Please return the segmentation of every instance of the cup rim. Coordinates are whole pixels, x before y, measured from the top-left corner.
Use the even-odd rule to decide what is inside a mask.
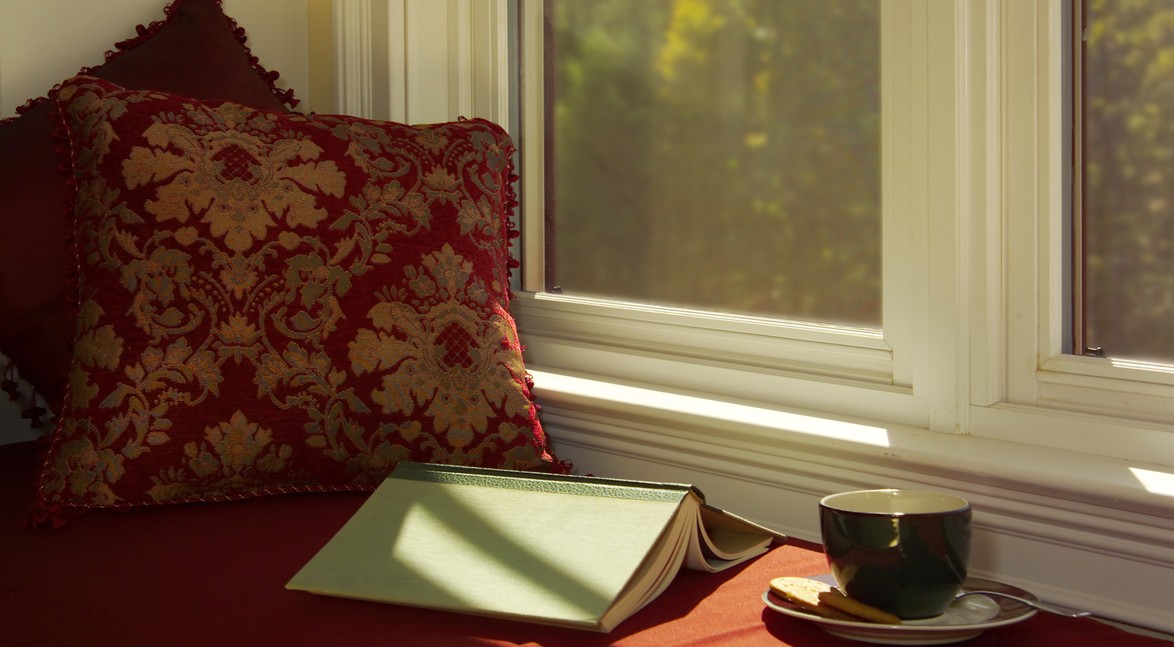
[[[935,490],[900,488],[878,488],[847,491],[830,494],[820,498],[819,507],[843,513],[866,515],[893,516],[926,516],[961,513],[971,510],[971,503],[966,499],[954,494]],[[887,511],[862,509],[858,506],[847,506],[842,503],[838,504],[833,500],[871,495],[894,495],[892,494],[907,495],[913,497],[937,497],[944,503],[940,508],[921,511]]]

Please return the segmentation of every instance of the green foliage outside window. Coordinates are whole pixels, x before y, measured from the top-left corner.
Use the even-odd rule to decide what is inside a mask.
[[[549,0],[554,69],[553,152],[556,245],[552,270],[564,292],[706,309],[880,327],[880,191],[879,2],[869,0]]]
[[[1084,107],[1084,239],[1085,346],[1101,347],[1107,356],[1174,361],[1174,3],[1164,0],[1088,0],[1086,8],[1086,31]]]

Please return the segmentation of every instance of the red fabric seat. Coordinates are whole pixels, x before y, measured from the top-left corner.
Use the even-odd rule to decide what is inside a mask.
[[[818,574],[827,568],[818,546],[795,540],[752,562],[719,575],[684,571],[662,596],[607,635],[516,622],[311,595],[283,589],[286,582],[363,502],[365,494],[295,495],[230,503],[181,505],[126,513],[94,512],[79,516],[58,530],[19,529],[17,522],[28,510],[38,467],[37,446],[27,443],[0,448],[0,645],[171,645],[550,645],[554,646],[791,645],[800,647],[861,645],[825,634],[815,626],[766,610],[760,598],[772,576]],[[1090,619],[1074,620],[1039,614],[1025,622],[989,631],[967,645],[1031,646],[1168,645],[1165,641],[1135,636]]]

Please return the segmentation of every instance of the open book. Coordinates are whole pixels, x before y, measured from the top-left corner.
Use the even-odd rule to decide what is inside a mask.
[[[703,495],[694,486],[416,463],[400,463],[336,535],[287,583],[286,588],[328,595],[493,616],[607,632],[660,594],[682,566],[714,572],[765,553],[773,540],[786,540],[783,535],[705,504]]]

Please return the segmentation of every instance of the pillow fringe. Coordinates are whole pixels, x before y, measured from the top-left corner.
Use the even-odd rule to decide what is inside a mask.
[[[73,252],[67,259],[64,271],[65,281],[65,297],[70,320],[76,322],[79,308],[80,296],[78,292],[80,269],[79,251],[76,245],[75,211],[77,202],[76,188],[77,182],[73,171],[74,163],[74,151],[71,145],[65,118],[55,104],[49,117],[53,120],[52,137],[58,162],[57,169],[64,180],[66,199],[62,207],[64,227],[59,233],[67,249]],[[60,383],[64,384],[61,401],[57,405],[62,408],[70,396],[71,390],[68,367],[65,374],[59,376]],[[74,334],[69,336],[68,349],[69,357],[73,357]],[[56,416],[53,422],[55,436],[57,422]]]
[[[511,299],[515,297],[512,288],[512,281],[514,270],[520,267],[521,263],[513,254],[514,241],[520,238],[520,232],[516,223],[516,211],[520,203],[517,197],[515,187],[520,178],[515,170],[514,159],[515,149],[506,151],[507,156],[505,174],[506,181],[503,190],[503,208],[506,251],[508,259],[506,265],[507,272],[506,281],[507,298]]]
[[[37,392],[34,388],[31,393],[29,406],[23,409],[20,414],[22,419],[29,419],[29,426],[34,429],[40,428],[44,423],[42,419],[48,412],[46,408],[39,405],[38,402]]]
[[[515,188],[520,178],[516,171],[514,160],[515,148],[507,152],[507,157],[505,173],[506,183],[503,189],[503,203],[505,239],[508,258],[506,265],[507,275],[506,287],[508,300],[516,297],[512,287],[512,279],[514,270],[520,267],[521,263],[511,252],[514,246],[514,241],[520,238],[520,232],[516,224],[516,212],[520,205]],[[533,376],[529,371],[523,371],[522,384],[525,392],[531,403],[530,417],[535,423],[534,428],[538,430],[532,440],[535,447],[551,461],[548,470],[555,473],[568,474],[574,470],[573,460],[567,459],[556,459],[546,447],[550,440],[540,422],[542,408],[535,393],[535,384]],[[519,338],[517,351],[523,353],[525,348]]]
[[[29,426],[34,429],[40,428],[45,422],[41,419],[49,413],[47,409],[39,404],[40,399],[35,387],[29,389],[26,406],[22,407],[20,411],[20,417],[29,421]],[[18,402],[23,399],[20,384],[17,379],[19,372],[14,362],[10,360],[6,364],[3,371],[3,379],[0,379],[0,391],[6,393],[10,402]]]
[[[65,526],[76,513],[71,511],[61,504],[48,502],[42,490],[41,474],[46,470],[44,465],[53,442],[48,435],[35,440],[41,445],[38,449],[37,455],[42,466],[38,474],[37,485],[32,502],[26,515],[16,521],[19,528],[37,531],[46,530],[55,530]]]
[[[3,373],[4,377],[0,382],[0,390],[6,393],[10,402],[16,401],[20,399],[20,393],[19,384],[16,379],[16,370],[13,362],[10,361],[6,363]]]

